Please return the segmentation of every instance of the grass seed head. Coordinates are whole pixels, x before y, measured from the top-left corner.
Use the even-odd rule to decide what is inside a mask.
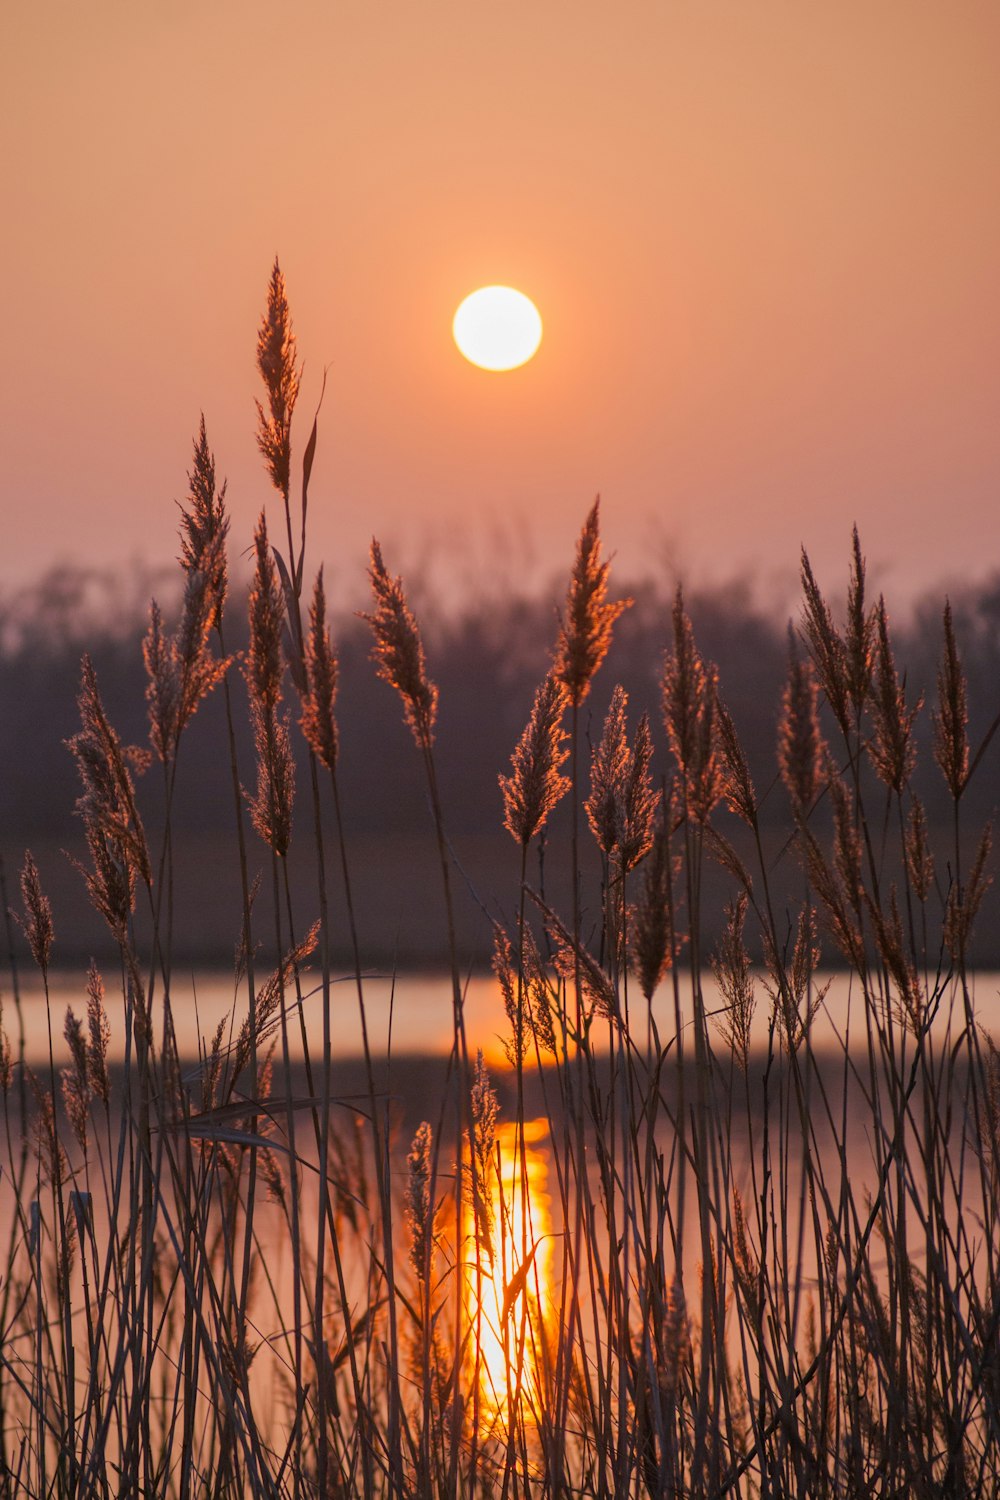
[[[296,340],[293,332],[283,273],[276,258],[273,266],[268,289],[267,307],[259,329],[257,347],[257,365],[266,390],[266,407],[257,401],[258,425],[257,442],[274,485],[287,502],[290,487],[291,451],[290,438],[291,422],[299,390],[301,370],[296,366]]]
[[[26,935],[33,958],[43,976],[47,977],[54,934],[51,903],[42,890],[37,867],[29,850],[25,855],[20,878],[24,914],[21,924]]]
[[[305,739],[320,762],[332,771],[336,765],[338,750],[338,733],[334,710],[338,686],[338,662],[326,620],[326,604],[322,567],[316,578],[309,616],[309,628],[305,649],[306,692],[302,695],[302,711],[300,723]]]
[[[375,639],[372,655],[379,676],[398,692],[403,702],[405,718],[419,747],[428,750],[433,742],[437,707],[438,691],[427,675],[423,648],[417,623],[406,602],[401,578],[390,576],[385,568],[379,543],[372,539],[369,574],[372,586],[375,606],[372,614],[363,616],[371,626]]]
[[[577,708],[589,693],[593,677],[604,660],[610,645],[614,622],[632,601],[611,601],[607,600],[609,563],[601,561],[598,496],[586,519],[580,537],[557,642],[554,667],[555,676],[565,687],[569,703]]]
[[[504,826],[523,847],[543,828],[555,805],[570,788],[570,781],[559,771],[568,754],[562,722],[567,702],[565,688],[551,671],[536,692],[529,721],[511,757],[511,775],[498,777],[504,805]]]

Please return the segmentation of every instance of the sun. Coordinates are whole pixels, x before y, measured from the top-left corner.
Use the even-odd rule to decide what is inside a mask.
[[[523,365],[535,355],[542,339],[542,320],[532,300],[516,289],[507,286],[491,285],[474,291],[462,301],[453,318],[453,334],[457,347],[467,360],[481,368],[492,371],[507,371]]]

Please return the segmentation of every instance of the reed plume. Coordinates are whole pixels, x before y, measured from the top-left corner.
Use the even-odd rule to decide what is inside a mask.
[[[92,900],[118,939],[124,943],[129,916],[134,908],[137,877],[152,886],[152,872],[144,830],[137,806],[133,782],[119,737],[108,721],[100,699],[96,675],[88,655],[83,656],[81,690],[78,700],[82,729],[68,741],[83,783],[83,791],[75,807],[82,820],[93,867],[84,877]]]
[[[623,871],[631,870],[648,853],[653,837],[653,822],[660,794],[652,788],[649,772],[653,751],[648,715],[643,715],[637,728],[634,747],[628,744],[626,717],[628,695],[619,684],[614,690],[600,741],[592,757],[590,795],[584,805],[594,837],[606,856],[615,858]]]
[[[187,570],[182,615],[176,637],[164,631],[161,613],[155,599],[151,604],[149,629],[142,645],[148,681],[146,691],[151,743],[156,753],[165,764],[175,758],[181,734],[203,700],[222,679],[232,659],[215,659],[209,645],[209,637],[220,607],[208,572],[196,567]],[[208,558],[208,567],[217,572],[217,566]]]
[[[278,712],[282,694],[283,666],[281,648],[282,603],[275,566],[269,550],[266,519],[262,511],[255,534],[256,567],[249,603],[250,641],[244,668],[248,689],[257,760],[257,790],[249,799],[252,823],[260,836],[280,858],[287,854],[291,836],[295,780],[287,717]]]
[[[673,959],[673,939],[670,909],[670,887],[672,868],[665,819],[661,810],[654,821],[651,855],[645,864],[640,897],[632,914],[632,962],[643,995],[649,1002]]]
[[[816,683],[810,663],[799,658],[791,631],[789,637],[789,674],[783,693],[778,742],[778,759],[780,772],[797,818],[804,818],[811,808],[820,787],[825,749],[819,723]]]
[[[375,639],[372,655],[378,675],[398,692],[403,702],[405,718],[419,747],[428,751],[433,743],[438,697],[438,691],[427,675],[423,647],[416,621],[407,604],[401,578],[390,576],[385,568],[379,543],[372,539],[369,574],[376,606],[372,614],[363,616],[371,626]]]
[[[309,628],[305,646],[304,660],[306,687],[301,700],[302,711],[300,723],[305,739],[320,762],[333,772],[336,765],[338,750],[338,733],[334,710],[338,686],[338,661],[326,620],[326,603],[323,582],[323,570],[321,567],[315,582],[309,617]]]
[[[20,885],[24,909],[24,915],[20,923],[27,939],[32,956],[44,979],[47,978],[54,933],[51,903],[42,890],[37,867],[30,851],[26,851],[20,877]]]
[[[110,1081],[107,1064],[107,1056],[110,1039],[110,1025],[105,1006],[105,995],[103,981],[95,964],[91,961],[87,983],[88,1040],[87,1051],[87,1071],[90,1090],[106,1105],[110,1100]]]
[[[720,718],[717,709],[717,673],[715,667],[704,663],[695,643],[692,624],[684,606],[682,590],[678,585],[672,610],[673,650],[666,654],[661,690],[663,717],[670,748],[680,770],[685,812],[703,825],[723,793],[726,783],[725,765],[720,738]]]
[[[429,1282],[431,1273],[433,1219],[432,1190],[432,1150],[433,1136],[430,1124],[424,1120],[418,1127],[407,1157],[407,1175],[405,1191],[405,1213],[410,1235],[410,1261],[416,1275],[421,1282]]]
[[[228,587],[228,572],[226,545],[230,522],[225,503],[226,481],[217,489],[215,462],[207,441],[205,417],[201,414],[198,437],[194,441],[193,467],[189,473],[188,503],[181,505],[181,562],[186,573],[200,572],[206,576],[208,592],[212,602],[211,625],[217,629],[221,623]]]
[[[557,641],[554,666],[555,677],[565,688],[570,705],[577,708],[589,693],[592,680],[609,650],[614,622],[630,604],[631,600],[611,601],[607,600],[609,563],[600,561],[599,496],[586,518],[577,546],[577,552]]]
[[[626,709],[628,698],[623,688],[618,684],[613,692],[601,739],[593,752],[591,770],[591,792],[585,803],[585,809],[592,832],[603,853],[609,857],[619,846],[623,837],[625,788],[631,761],[627,740]]]
[[[829,703],[842,733],[847,737],[850,731],[849,699],[850,691],[845,646],[833,623],[831,612],[818,587],[806,552],[803,547],[801,554],[801,569],[804,598],[803,633],[808,643],[820,685]]]
[[[570,780],[559,771],[569,754],[562,722],[567,700],[565,687],[551,671],[536,691],[529,721],[511,757],[511,775],[498,777],[504,804],[504,826],[523,847],[542,829],[555,805],[570,788]]]
[[[880,597],[875,613],[875,662],[869,701],[873,733],[868,749],[875,771],[889,788],[899,794],[910,780],[916,761],[916,749],[913,732],[915,722],[923,703],[922,696],[911,709],[907,707],[904,688],[898,677],[888,630],[888,620],[884,599]]]
[[[259,329],[257,347],[257,365],[267,393],[267,409],[257,400],[258,425],[257,442],[275,488],[287,502],[290,489],[291,449],[290,435],[292,418],[299,391],[301,370],[296,366],[296,340],[293,332],[283,273],[276,257],[269,282],[267,307]]]
[[[938,674],[938,707],[932,714],[934,733],[934,754],[953,799],[957,802],[962,795],[968,774],[969,752],[967,733],[968,718],[965,675],[961,665],[955,637],[950,600],[945,603],[943,620],[944,650]]]
[[[747,892],[741,891],[733,904],[726,906],[727,922],[717,952],[712,960],[712,969],[727,1004],[724,1015],[716,1020],[716,1026],[743,1072],[747,1072],[750,1050],[751,1025],[756,1003],[751,959],[746,949],[743,936],[748,904]]]

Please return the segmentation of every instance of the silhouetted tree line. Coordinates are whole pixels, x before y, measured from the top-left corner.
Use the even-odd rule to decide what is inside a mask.
[[[73,763],[64,743],[77,729],[76,699],[82,650],[90,651],[109,716],[125,743],[148,743],[141,641],[146,624],[138,593],[148,596],[149,576],[133,581],[131,592],[100,574],[62,569],[31,592],[0,606],[0,842],[10,865],[28,845],[78,846],[73,810],[78,791]],[[467,605],[453,614],[439,606],[425,629],[429,671],[441,691],[437,747],[447,823],[459,860],[469,840],[477,889],[498,870],[508,889],[516,873],[503,829],[498,781],[529,713],[533,693],[550,662],[561,583],[549,595]],[[429,831],[421,768],[393,694],[376,676],[369,660],[370,633],[364,621],[350,614],[338,620],[340,760],[347,832],[365,843],[365,858],[401,839],[417,842]],[[788,628],[800,622],[770,616],[747,585],[691,592],[686,598],[702,655],[718,666],[720,691],[744,744],[776,856],[787,864],[786,890],[801,879],[796,860],[781,850],[791,827],[787,799],[777,777],[774,743],[789,654]],[[670,634],[671,590],[649,581],[618,586],[635,601],[618,623],[608,660],[587,703],[586,726],[596,743],[615,682],[629,693],[630,720],[649,710],[657,746],[665,746],[659,711],[661,665]],[[233,802],[221,692],[207,699],[185,739],[173,820],[177,835],[230,837],[233,825]],[[894,629],[895,655],[911,701],[923,694],[926,707],[919,720],[920,757],[913,787],[924,800],[932,828],[950,818],[950,802],[931,752],[931,719],[941,650],[941,599],[928,598]],[[974,754],[1000,707],[1000,578],[951,599],[968,687],[970,740]],[[989,746],[962,802],[970,834],[995,813],[1000,736]],[[236,664],[232,671],[242,781],[250,787],[255,773],[244,686]],[[155,832],[162,802],[156,763],[139,783],[144,813]],[[238,654],[245,645],[245,611],[235,594],[227,609],[227,649]],[[995,901],[985,907],[980,922],[984,961],[1000,960]],[[469,909],[468,950],[480,959],[488,950],[488,924]],[[300,735],[293,735],[301,776],[307,759]],[[231,949],[229,926],[219,936],[219,955]],[[404,920],[399,941],[404,962],[409,948]],[[416,956],[429,957],[435,941],[429,936]]]

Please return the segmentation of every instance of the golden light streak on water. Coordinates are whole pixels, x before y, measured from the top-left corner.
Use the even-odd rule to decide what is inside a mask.
[[[510,1399],[519,1397],[522,1411],[529,1410],[540,1381],[554,1308],[555,1247],[548,1190],[547,1120],[526,1121],[523,1128],[525,1175],[522,1191],[521,1154],[516,1124],[505,1122],[497,1126],[493,1169],[484,1188],[492,1210],[492,1257],[486,1244],[477,1245],[472,1202],[466,1206],[466,1311],[473,1331],[482,1400],[487,1411],[502,1418]]]

